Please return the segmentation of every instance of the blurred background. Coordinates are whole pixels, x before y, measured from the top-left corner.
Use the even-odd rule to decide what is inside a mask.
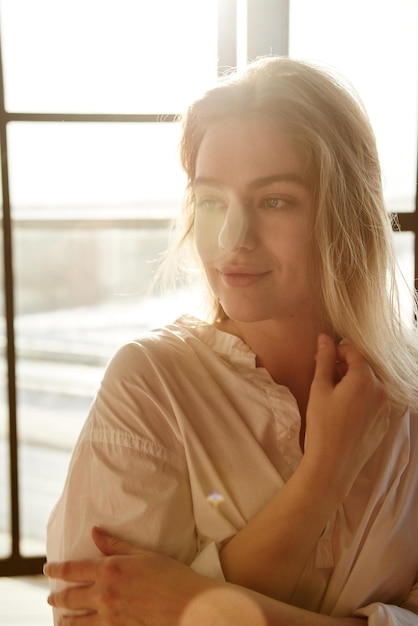
[[[69,457],[109,357],[118,346],[146,329],[175,319],[181,312],[199,312],[199,296],[186,286],[160,294],[149,292],[160,254],[166,249],[172,222],[181,205],[185,180],[178,161],[179,128],[175,117],[228,67],[240,66],[263,54],[284,54],[325,64],[349,80],[363,100],[376,134],[384,175],[384,186],[388,210],[398,214],[403,233],[394,234],[400,269],[406,281],[403,296],[405,318],[413,322],[408,292],[417,276],[416,233],[418,82],[418,2],[412,0],[131,0],[0,0],[0,142],[2,161],[2,228],[0,273],[4,288],[0,297],[0,583],[0,624],[50,624],[44,581],[36,576],[42,571],[47,518],[62,489]],[[18,598],[26,598],[24,609]]]

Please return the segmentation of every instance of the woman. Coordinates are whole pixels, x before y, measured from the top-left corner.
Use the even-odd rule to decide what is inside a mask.
[[[48,534],[48,560],[77,562],[49,565],[45,572],[53,578],[84,585],[51,594],[50,603],[66,616],[60,624],[186,625],[238,624],[335,625],[418,625],[418,560],[417,451],[418,361],[414,335],[402,325],[396,299],[391,227],[382,199],[380,172],[373,133],[362,109],[348,90],[317,68],[284,58],[266,58],[251,64],[242,75],[229,77],[191,106],[184,119],[181,160],[188,177],[188,196],[179,243],[193,242],[211,293],[213,316],[208,324],[187,316],[122,348],[111,361],[72,459],[64,492],[50,519]],[[98,524],[124,543],[95,530],[91,539],[90,528]],[[87,610],[88,615],[70,617],[71,610]]]

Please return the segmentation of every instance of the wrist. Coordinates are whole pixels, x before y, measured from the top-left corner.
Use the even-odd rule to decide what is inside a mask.
[[[344,500],[346,496],[346,485],[343,485],[336,472],[320,462],[312,459],[305,453],[296,471],[289,481],[289,486],[292,485],[292,489],[299,492],[305,506],[309,508],[310,506],[315,507],[318,512],[322,511],[324,516],[328,518],[331,516]]]

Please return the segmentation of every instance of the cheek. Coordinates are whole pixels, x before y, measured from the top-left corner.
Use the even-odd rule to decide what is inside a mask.
[[[202,211],[197,211],[195,216],[194,231],[195,242],[198,253],[203,262],[212,262],[220,256],[220,251],[218,243],[220,233],[222,229],[224,221],[224,215],[213,213],[210,214]]]
[[[280,266],[282,270],[294,274],[294,277],[304,277],[308,280],[316,264],[313,252],[313,248],[311,240],[304,228],[287,228],[283,225],[278,228],[273,223],[263,229],[262,238],[264,246],[264,250],[273,264]]]

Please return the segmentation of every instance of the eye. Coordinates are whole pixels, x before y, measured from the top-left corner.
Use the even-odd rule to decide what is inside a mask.
[[[212,211],[222,209],[224,205],[223,201],[219,198],[212,196],[206,196],[208,197],[196,198],[196,208],[201,210]]]
[[[289,204],[289,201],[283,198],[284,197],[273,196],[269,196],[262,199],[261,204],[262,207],[275,210],[280,209]]]

